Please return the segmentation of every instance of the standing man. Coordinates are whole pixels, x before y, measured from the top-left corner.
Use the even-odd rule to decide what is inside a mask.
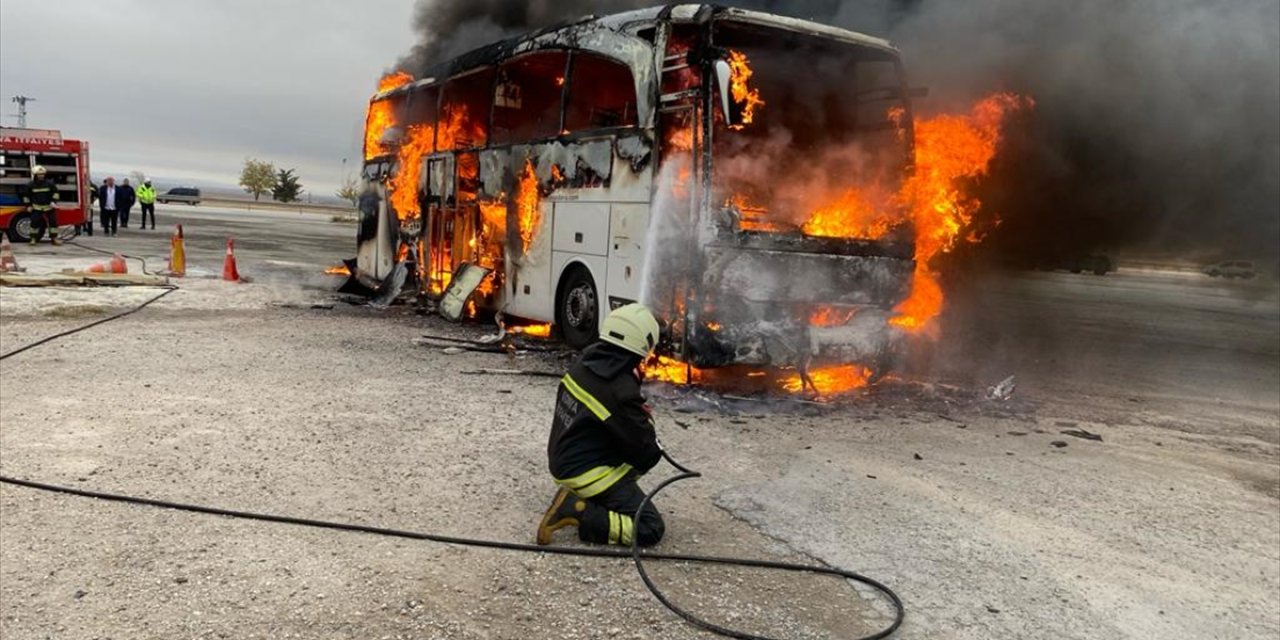
[[[147,177],[142,185],[137,188],[136,194],[141,210],[140,229],[146,229],[148,214],[150,214],[151,224],[151,228],[155,230],[155,211],[156,191],[152,185],[151,180]]]
[[[84,223],[80,226],[83,232],[90,236],[93,236],[93,210],[94,206],[98,201],[99,191],[99,187],[91,181],[89,183],[89,195],[90,205]]]
[[[35,245],[43,230],[47,230],[50,236],[52,245],[62,245],[58,237],[57,214],[54,204],[59,198],[57,187],[46,175],[46,170],[43,166],[37,165],[33,169],[33,177],[23,194],[23,202],[32,212],[29,244]]]
[[[662,454],[648,406],[641,392],[642,373],[638,367],[650,356],[659,339],[660,327],[652,313],[643,305],[632,303],[616,309],[605,319],[599,341],[588,347],[560,381],[548,447],[549,469],[560,488],[539,524],[535,541],[540,545],[549,545],[555,530],[576,525],[580,540],[599,544],[653,546],[664,536],[664,521],[651,503],[635,518],[644,495],[635,480],[656,465]]]
[[[98,198],[101,212],[100,219],[100,224],[105,236],[112,236],[116,235],[118,219],[118,204],[120,200],[120,194],[115,185],[114,177],[106,177],[103,186],[99,188]]]
[[[134,188],[130,186],[129,179],[125,178],[119,188],[121,199],[118,205],[120,227],[128,228],[128,223],[131,209],[136,201],[136,194]]]

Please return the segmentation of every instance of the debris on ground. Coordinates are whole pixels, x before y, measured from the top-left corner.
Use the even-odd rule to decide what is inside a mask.
[[[1088,440],[1101,442],[1103,439],[1101,435],[1093,433],[1083,429],[1073,429],[1071,430],[1060,430],[1061,434]]]
[[[988,400],[1005,401],[1011,399],[1016,389],[1016,385],[1015,376],[1010,375],[995,386],[989,388],[987,394]]]

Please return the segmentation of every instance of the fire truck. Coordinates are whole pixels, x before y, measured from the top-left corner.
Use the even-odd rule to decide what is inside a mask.
[[[22,194],[32,178],[34,166],[45,166],[47,177],[57,185],[59,198],[56,204],[58,226],[64,228],[60,236],[71,236],[91,215],[91,205],[89,171],[89,142],[64,138],[59,130],[0,127],[0,232],[6,233],[12,242],[27,242],[35,232],[37,241],[44,236],[44,227],[33,227],[31,213],[23,203]]]

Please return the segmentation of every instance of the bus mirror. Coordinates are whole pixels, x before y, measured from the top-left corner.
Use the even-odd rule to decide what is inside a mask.
[[[732,71],[728,62],[722,59],[714,61],[714,70],[717,86],[719,91],[720,103],[725,122],[729,124],[736,124],[731,103],[730,88]]]

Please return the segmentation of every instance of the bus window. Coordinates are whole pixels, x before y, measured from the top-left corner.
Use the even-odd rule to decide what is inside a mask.
[[[410,93],[405,108],[405,124],[411,127],[417,125],[435,126],[437,119],[438,100],[440,93],[439,85],[417,89]]]
[[[453,78],[444,86],[436,146],[438,150],[464,149],[484,146],[488,138],[489,119],[494,92],[493,85],[496,74],[494,68],[487,68]]]
[[[515,143],[556,136],[560,131],[562,98],[568,54],[562,51],[548,51],[525,55],[507,62],[500,69],[494,97],[493,137],[496,144]]]
[[[635,84],[629,68],[624,64],[593,54],[575,51],[572,68],[565,127],[567,131],[576,131],[625,126],[636,126],[637,122]]]

